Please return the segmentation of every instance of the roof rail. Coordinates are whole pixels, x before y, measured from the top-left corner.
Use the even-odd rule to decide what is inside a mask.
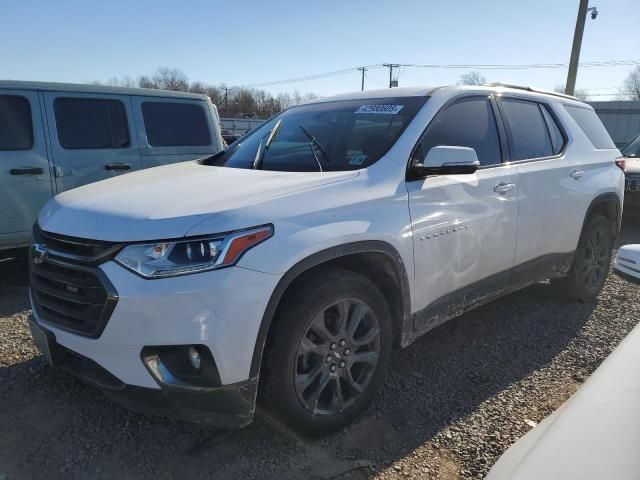
[[[569,99],[574,100],[580,101],[577,97],[569,95],[562,93],[535,88],[528,86],[519,85],[500,82],[490,82],[482,85],[488,87],[502,87],[515,89],[524,90],[536,93],[540,93]]]

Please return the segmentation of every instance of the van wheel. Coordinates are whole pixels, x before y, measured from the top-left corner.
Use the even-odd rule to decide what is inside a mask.
[[[270,340],[265,356],[261,396],[284,422],[296,429],[308,434],[326,434],[340,429],[353,420],[370,403],[388,368],[392,346],[391,314],[385,300],[375,285],[365,277],[349,271],[333,268],[323,268],[302,279],[287,296],[275,320],[273,336]]]
[[[592,217],[581,236],[572,265],[567,276],[554,282],[564,296],[570,299],[585,301],[593,300],[601,291],[607,278],[610,266],[614,241],[611,224],[604,216],[597,214]]]

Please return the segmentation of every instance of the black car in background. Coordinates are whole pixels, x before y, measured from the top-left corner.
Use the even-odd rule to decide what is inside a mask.
[[[231,145],[231,144],[239,139],[242,135],[238,134],[231,130],[227,129],[222,129],[221,132],[223,138],[227,145]]]
[[[625,190],[624,211],[630,213],[640,213],[640,133],[636,136],[620,150],[626,162],[625,185]]]

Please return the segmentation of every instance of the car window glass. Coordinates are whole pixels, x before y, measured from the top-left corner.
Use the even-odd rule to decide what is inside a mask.
[[[635,158],[640,157],[640,135],[638,135],[630,142],[622,148],[621,153],[627,157],[631,157]]]
[[[553,152],[554,156],[555,155],[559,154],[562,150],[564,146],[565,140],[563,135],[556,121],[550,113],[545,105],[540,105],[540,107],[546,122],[551,140]]]
[[[204,109],[199,105],[188,103],[147,101],[142,103],[142,111],[148,143],[152,146],[207,146],[211,144],[211,137]]]
[[[28,150],[32,148],[33,144],[33,134],[30,105],[28,100],[24,97],[8,95],[0,95],[0,149],[5,151]]]
[[[56,98],[54,102],[54,111],[59,143],[64,149],[107,149],[128,147],[130,142],[126,112],[123,104],[120,100],[77,98]]]
[[[492,165],[501,163],[501,154],[496,123],[492,108],[488,99],[481,97],[472,97],[458,100],[443,111],[438,113],[429,125],[426,131],[420,146],[422,154],[426,156],[431,148],[437,146],[461,146],[474,148],[481,165]]]
[[[565,108],[588,138],[592,144],[596,149],[615,149],[616,147],[604,126],[593,109],[587,108],[577,107],[566,105]]]
[[[550,136],[540,109],[538,103],[529,101],[505,98],[501,100],[501,105],[504,112],[511,136],[512,160],[523,160],[551,156],[553,153]]]

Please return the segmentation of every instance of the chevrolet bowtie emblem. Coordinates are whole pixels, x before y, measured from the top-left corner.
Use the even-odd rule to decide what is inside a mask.
[[[35,264],[41,264],[46,260],[48,252],[47,251],[44,247],[43,245],[36,243],[33,246],[33,259]]]

